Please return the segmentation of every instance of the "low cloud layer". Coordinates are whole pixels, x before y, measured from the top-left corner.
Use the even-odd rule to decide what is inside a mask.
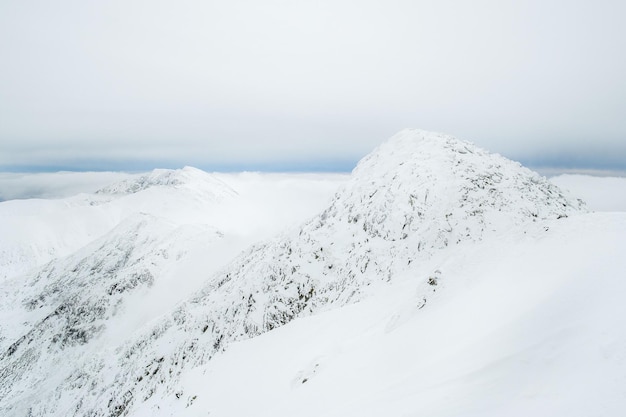
[[[56,173],[0,173],[0,202],[14,199],[37,198],[60,198],[72,196],[81,193],[89,193],[94,192],[103,187],[115,182],[130,178],[132,174],[117,172],[58,172]]]
[[[413,127],[446,132],[523,162],[623,169],[626,159],[626,65],[626,29],[622,21],[626,8],[624,1],[600,0],[595,2],[554,0],[520,2],[447,0],[436,2],[414,1],[323,1],[311,3],[282,1],[252,2],[159,1],[57,2],[7,0],[0,5],[0,151],[0,170],[82,169],[143,170],[158,167],[193,165],[208,169],[350,169],[357,160],[399,129]]]

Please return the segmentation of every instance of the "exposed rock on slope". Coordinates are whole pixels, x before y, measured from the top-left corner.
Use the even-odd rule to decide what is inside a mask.
[[[129,302],[140,300],[164,273],[173,260],[187,257],[188,241],[196,239],[207,242],[219,240],[221,236],[218,231],[208,228],[180,227],[145,214],[129,218],[108,234],[70,257],[49,263],[33,275],[8,281],[0,287],[0,293],[4,293],[3,304],[0,309],[3,319],[0,326],[0,398],[19,399],[21,403],[34,401],[28,396],[35,394],[41,395],[51,380],[60,379],[86,358],[111,344],[103,335],[108,330],[107,336],[121,338],[126,331],[126,338],[132,333],[121,329],[124,322],[138,320],[128,314]],[[13,322],[4,318],[20,317],[24,322]]]
[[[0,385],[6,398],[18,398],[3,402],[0,408],[6,415],[21,415],[27,411],[35,415],[117,416],[130,414],[140,405],[163,396],[173,396],[192,403],[193,397],[177,391],[177,381],[183,369],[204,363],[230,342],[251,337],[285,324],[295,318],[355,301],[366,295],[369,288],[388,281],[438,250],[526,226],[542,219],[556,219],[583,211],[582,202],[566,198],[558,188],[516,163],[445,135],[405,129],[358,163],[350,182],[337,194],[330,207],[297,230],[268,243],[251,248],[218,274],[210,278],[202,291],[117,348],[77,354],[76,366],[38,398],[29,397],[27,409],[23,408],[24,398],[17,394],[38,391],[42,382],[19,374],[17,359],[29,349],[21,343],[3,353],[2,366],[13,371],[0,377]],[[36,342],[53,347],[50,336]],[[48,352],[56,358],[61,356],[48,348]],[[11,383],[9,378],[30,383]]]

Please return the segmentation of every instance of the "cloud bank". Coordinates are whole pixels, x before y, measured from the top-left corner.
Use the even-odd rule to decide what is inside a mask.
[[[118,172],[58,172],[54,173],[0,173],[0,202],[14,199],[37,198],[60,198],[72,196],[81,193],[94,192],[103,187],[115,182],[130,178],[133,174]]]

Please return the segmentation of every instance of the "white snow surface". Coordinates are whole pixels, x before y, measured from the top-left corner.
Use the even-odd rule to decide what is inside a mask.
[[[108,186],[99,192],[56,201],[32,200],[0,203],[0,208],[18,219],[20,214],[60,224],[43,246],[57,250],[46,264],[38,257],[32,269],[6,278],[0,285],[0,416],[279,416],[412,415],[447,416],[521,415],[618,416],[626,412],[626,310],[621,299],[624,292],[626,213],[587,213],[584,203],[516,163],[446,135],[416,130],[403,130],[362,160],[350,177],[318,175],[209,174],[191,168],[175,171],[157,171]],[[58,201],[70,207],[74,201],[102,228],[59,249],[60,236],[71,233],[72,223],[63,217]],[[24,232],[15,231],[5,253],[40,236],[22,225]]]
[[[154,402],[159,408],[147,406],[142,416],[154,415],[225,416],[521,416],[621,416],[626,409],[626,306],[621,299],[626,292],[624,248],[626,244],[626,214],[587,214],[564,220],[546,222],[523,235],[463,247],[431,259],[361,303],[295,321],[279,329],[237,344],[212,359],[208,364],[185,374],[178,388],[183,401],[168,395]],[[196,396],[197,400],[188,408],[186,400]],[[436,278],[436,285],[428,285],[429,278]]]

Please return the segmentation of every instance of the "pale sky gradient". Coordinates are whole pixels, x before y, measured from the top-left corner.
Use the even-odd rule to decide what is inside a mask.
[[[446,132],[525,163],[590,168],[626,169],[626,4],[625,0],[431,1],[324,1],[218,1],[186,0],[166,1],[2,0],[0,12],[0,170],[92,169],[133,170],[191,165],[206,169],[347,169],[378,144],[406,126]]]

